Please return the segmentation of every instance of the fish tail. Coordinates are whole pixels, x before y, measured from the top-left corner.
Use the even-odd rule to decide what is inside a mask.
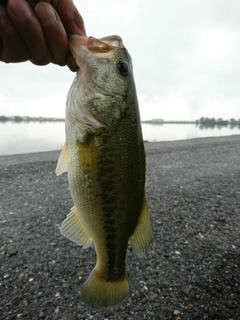
[[[109,306],[114,305],[120,302],[129,295],[130,289],[128,279],[126,274],[120,279],[116,281],[107,281],[102,277],[98,276],[97,271],[96,273],[96,268],[94,268],[85,283],[82,293],[82,297],[83,301],[91,307],[96,308],[108,307]]]

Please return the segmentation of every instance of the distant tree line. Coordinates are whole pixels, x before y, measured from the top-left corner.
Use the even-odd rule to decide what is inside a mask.
[[[5,122],[9,121],[14,122],[29,122],[33,121],[38,122],[51,122],[62,121],[66,121],[62,118],[58,118],[44,117],[37,117],[23,116],[25,117],[17,116],[7,116],[1,115],[0,118],[0,122]]]
[[[223,126],[228,126],[233,127],[237,126],[240,127],[240,119],[236,120],[233,118],[232,118],[229,120],[224,120],[221,118],[216,119],[214,118],[202,117],[198,120],[196,120],[196,124],[202,126],[206,127]]]
[[[201,127],[227,126],[234,127],[238,126],[240,129],[240,119],[236,120],[232,118],[228,120],[224,120],[221,118],[216,119],[214,118],[202,117],[198,120],[194,121],[165,121],[162,119],[154,119],[146,121],[141,121],[144,123],[161,124],[168,123],[177,124],[175,123],[188,124],[193,124],[195,123]],[[60,121],[64,122],[66,120],[63,118],[39,117],[21,116],[7,116],[1,115],[0,118],[0,122],[5,122],[9,121],[14,122],[46,122],[56,122]]]

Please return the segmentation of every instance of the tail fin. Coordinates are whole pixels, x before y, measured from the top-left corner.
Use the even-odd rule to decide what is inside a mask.
[[[117,281],[108,281],[98,276],[96,271],[97,270],[93,269],[87,280],[84,285],[82,293],[82,298],[85,303],[94,308],[100,308],[109,306],[114,305],[120,302],[129,295],[130,291],[127,274],[121,279]]]

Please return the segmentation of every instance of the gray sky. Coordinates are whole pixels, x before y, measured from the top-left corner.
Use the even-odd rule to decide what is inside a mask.
[[[113,34],[119,34],[122,38],[133,59],[135,79],[142,119],[161,118],[168,120],[194,120],[202,116],[228,119],[232,117],[240,119],[240,0],[147,0],[96,1],[90,0],[81,1],[75,0],[76,4],[85,21],[87,34],[97,37],[101,37]],[[11,115],[20,115],[64,117],[66,96],[75,75],[68,68],[51,65],[40,67],[28,63],[8,64],[0,63],[0,114]]]

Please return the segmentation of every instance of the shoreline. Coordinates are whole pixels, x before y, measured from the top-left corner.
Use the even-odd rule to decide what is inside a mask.
[[[145,146],[149,144],[164,144],[169,143],[184,142],[196,140],[201,140],[205,139],[207,140],[211,139],[212,140],[217,139],[215,140],[224,139],[228,137],[240,137],[240,134],[231,134],[233,135],[217,136],[201,137],[185,139],[173,140],[152,141],[145,141],[144,140],[145,148],[149,148]],[[24,153],[10,154],[6,154],[0,155],[0,158],[3,157],[22,156],[25,155],[34,155],[48,153],[52,153],[61,152],[62,148],[55,150],[41,151]],[[43,158],[45,158],[44,155]]]
[[[181,140],[145,143],[147,164],[146,181],[146,194],[153,222],[154,240],[151,250],[145,257],[137,257],[130,247],[127,253],[127,261],[126,266],[132,294],[118,305],[107,309],[95,310],[89,309],[81,300],[81,290],[85,281],[95,264],[95,254],[93,248],[82,249],[61,235],[58,226],[65,218],[72,206],[66,174],[56,177],[55,170],[60,150],[46,152],[0,156],[0,192],[1,196],[0,209],[0,312],[2,320],[19,319],[48,319],[53,320],[92,319],[96,320],[145,319],[177,320],[206,319],[240,319],[239,303],[240,297],[240,237],[240,135],[220,137],[200,138]]]

